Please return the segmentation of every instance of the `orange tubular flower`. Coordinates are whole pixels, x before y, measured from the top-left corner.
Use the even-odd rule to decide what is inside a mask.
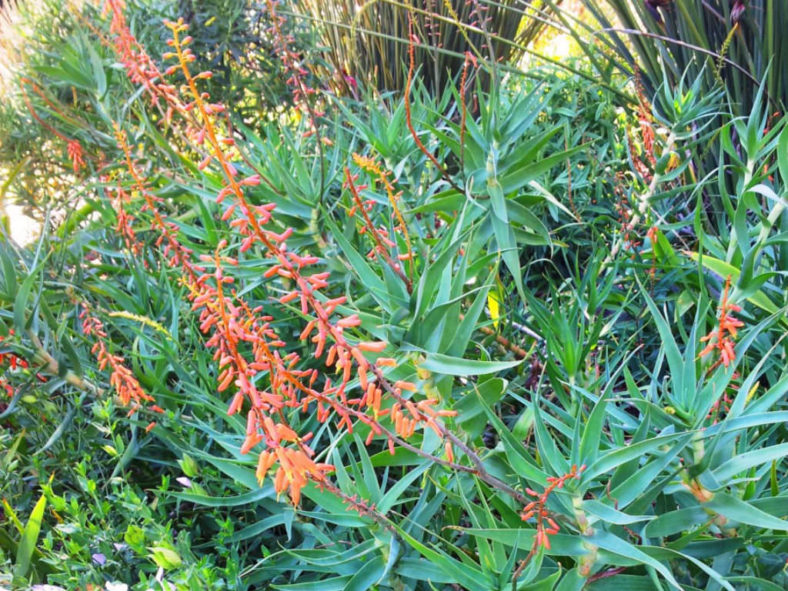
[[[726,280],[722,298],[719,309],[718,327],[705,336],[701,338],[701,342],[707,342],[706,347],[700,352],[699,357],[703,357],[717,349],[719,356],[709,370],[713,369],[721,364],[727,368],[736,358],[734,347],[734,340],[737,335],[737,329],[744,326],[743,322],[735,318],[731,313],[741,311],[741,307],[729,302],[729,294],[731,282],[730,274]]]

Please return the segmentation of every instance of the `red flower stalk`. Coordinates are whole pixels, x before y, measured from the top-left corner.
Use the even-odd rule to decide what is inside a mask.
[[[536,499],[525,506],[521,515],[523,522],[536,516],[536,533],[532,553],[540,546],[544,546],[546,550],[550,549],[549,535],[557,534],[560,528],[556,521],[551,517],[546,505],[550,495],[554,490],[563,488],[567,480],[574,478],[579,479],[581,474],[586,469],[585,465],[578,467],[574,464],[570,471],[561,477],[547,477],[548,485],[541,494],[529,488],[525,492]]]
[[[310,130],[307,135],[318,132],[317,119],[324,114],[314,109],[309,97],[316,94],[316,90],[307,83],[308,70],[301,65],[302,59],[299,53],[291,48],[296,44],[293,36],[284,32],[282,27],[287,20],[277,12],[278,1],[274,0],[266,0],[266,7],[270,24],[269,31],[273,40],[274,48],[284,68],[287,77],[286,82],[292,92],[295,105],[303,114],[309,118]]]
[[[67,154],[72,163],[73,173],[77,173],[86,166],[83,155],[82,147],[78,140],[70,138],[66,136],[40,118],[32,104],[25,88],[26,85],[30,86],[37,95],[42,98],[51,109],[63,117],[66,117],[33,81],[23,76],[20,81],[20,88],[23,94],[23,99],[29,111],[35,120],[43,127],[58,138],[67,143]]]
[[[402,193],[395,191],[394,187],[389,178],[390,172],[383,169],[373,158],[367,157],[354,153],[352,157],[356,165],[366,172],[371,175],[375,175],[384,187],[391,206],[399,224],[398,228],[402,233],[405,240],[407,251],[406,255],[398,257],[401,260],[406,258],[409,262],[409,276],[412,277],[413,273],[413,251],[406,223],[398,205]],[[346,173],[347,182],[352,185],[352,180]]]
[[[410,101],[410,96],[415,69],[415,47],[419,40],[413,30],[413,21],[412,16],[409,12],[409,68],[404,91],[403,96],[406,118],[406,123],[410,133],[420,151],[428,158],[452,188],[463,194],[464,192],[453,180],[447,171],[432,153],[428,150],[419,137],[413,125]]]
[[[709,370],[713,369],[722,364],[727,368],[736,357],[734,347],[734,340],[737,335],[737,329],[744,326],[743,322],[735,318],[731,312],[741,312],[741,307],[729,302],[729,293],[731,282],[730,274],[726,281],[719,309],[718,327],[702,338],[701,341],[707,343],[706,347],[699,353],[700,358],[716,350],[719,356]]]
[[[376,245],[371,254],[380,254],[391,268],[403,281],[406,285],[408,292],[412,291],[412,282],[403,272],[400,264],[392,259],[389,249],[397,245],[388,239],[387,232],[384,228],[376,228],[370,218],[364,203],[362,203],[360,195],[357,188],[354,183],[354,178],[347,167],[345,167],[345,185],[350,189],[352,197],[356,205],[354,211],[359,211],[362,215],[365,226],[362,230],[366,230],[373,238]],[[410,259],[413,252],[409,250],[407,257]]]

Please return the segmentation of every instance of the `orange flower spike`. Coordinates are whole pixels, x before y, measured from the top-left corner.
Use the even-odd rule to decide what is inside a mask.
[[[413,254],[412,247],[406,223],[398,206],[398,201],[401,196],[401,192],[396,192],[392,184],[389,179],[389,172],[384,170],[374,159],[354,153],[352,156],[354,161],[357,165],[368,173],[376,175],[385,188],[388,198],[403,234],[406,243],[407,253],[398,255],[399,260],[407,260],[411,261],[410,272],[412,278],[413,270],[412,262]]]
[[[334,415],[341,419],[340,426],[352,427],[355,418],[369,425],[376,434],[383,435],[370,415],[359,412],[348,408],[345,389],[350,378],[369,370],[377,372],[377,364],[371,365],[360,352],[381,353],[387,347],[385,342],[362,343],[354,351],[343,335],[343,329],[357,326],[357,319],[331,321],[330,316],[338,305],[317,298],[315,292],[328,285],[327,274],[303,275],[302,266],[317,263],[316,257],[292,256],[285,243],[293,230],[277,234],[262,227],[271,218],[269,206],[251,206],[242,190],[247,184],[229,160],[233,156],[225,147],[227,133],[216,128],[216,115],[223,107],[210,103],[208,95],[196,89],[195,83],[201,76],[190,73],[187,64],[195,59],[177,35],[187,27],[181,22],[170,25],[173,32],[172,47],[186,82],[178,87],[192,93],[187,103],[168,101],[167,109],[201,125],[196,131],[205,148],[203,156],[211,155],[211,162],[225,173],[225,187],[221,188],[217,201],[228,198],[233,201],[226,206],[231,227],[244,236],[242,249],[258,246],[273,262],[266,275],[270,278],[283,277],[295,283],[287,298],[288,302],[299,298],[302,311],[314,325],[301,337],[317,343],[319,357],[324,346],[327,350],[326,365],[338,360],[337,366],[343,379],[334,387],[325,375],[316,389],[317,372],[310,370],[298,372],[295,357],[280,357],[268,348],[285,345],[277,336],[261,332],[254,317],[258,312],[245,312],[238,310],[243,304],[236,296],[223,293],[223,284],[228,278],[222,275],[221,263],[232,264],[217,253],[216,272],[185,282],[197,309],[202,310],[200,326],[210,337],[206,345],[215,349],[217,362],[235,379],[238,389],[229,408],[236,412],[241,410],[244,398],[249,398],[255,411],[251,416],[252,431],[244,443],[245,453],[264,438],[257,423],[273,409],[306,406],[313,401],[317,402],[317,418],[322,422]],[[281,471],[276,472],[276,489],[280,493],[289,488],[291,499],[297,500],[307,478],[322,479],[325,471],[310,462],[297,469],[276,449]],[[178,229],[165,220],[160,229],[165,246],[178,255],[184,250],[175,240]],[[376,417],[384,416],[381,388],[374,387],[364,397],[363,402],[373,407]],[[269,392],[256,392],[254,376],[259,371],[270,372]],[[265,437],[289,440],[291,433],[277,428],[274,433],[264,428]],[[253,349],[254,359],[245,359],[246,353],[238,350],[240,343]],[[176,98],[175,86],[158,89]],[[413,421],[403,427],[409,434],[416,427]],[[386,231],[379,231],[381,241],[386,238]],[[188,261],[188,256],[182,256],[178,264]],[[380,360],[380,367],[387,366],[387,360]],[[385,244],[392,248],[395,244],[387,239]],[[394,441],[389,439],[389,447],[393,452]],[[151,208],[154,212],[156,203],[152,201]]]
[[[547,477],[548,485],[541,494],[529,488],[525,489],[526,493],[536,499],[525,506],[520,518],[525,521],[535,516],[537,523],[533,549],[543,546],[546,550],[550,548],[549,535],[559,532],[559,526],[552,518],[546,506],[550,494],[557,489],[563,488],[565,483],[572,478],[578,479],[587,466],[583,465],[579,468],[574,464],[570,471],[560,477]]]
[[[78,173],[81,168],[85,167],[85,162],[83,158],[83,151],[80,142],[76,140],[70,140],[67,144],[67,150],[69,158],[71,159],[74,172]]]
[[[700,353],[698,357],[703,357],[716,350],[719,356],[717,360],[712,364],[710,370],[721,364],[727,368],[736,358],[733,339],[737,338],[738,328],[745,326],[743,322],[734,317],[731,313],[742,311],[740,306],[729,302],[729,295],[731,283],[731,276],[727,276],[719,308],[718,327],[699,340],[707,344]]]

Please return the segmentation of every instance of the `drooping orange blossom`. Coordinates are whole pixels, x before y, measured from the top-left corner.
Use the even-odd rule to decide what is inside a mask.
[[[541,494],[529,488],[525,492],[536,499],[525,505],[520,517],[524,521],[536,517],[536,535],[534,539],[534,548],[541,546],[548,550],[550,549],[549,535],[557,534],[561,527],[550,516],[546,505],[551,494],[557,489],[563,488],[566,482],[571,479],[579,479],[586,466],[579,466],[573,465],[570,471],[559,477],[547,477],[547,485]]]
[[[80,303],[83,309],[79,316],[82,322],[82,333],[93,340],[91,351],[99,363],[98,368],[100,372],[106,368],[110,368],[110,386],[115,390],[124,406],[131,406],[127,416],[132,416],[144,405],[154,412],[162,413],[163,409],[154,404],[147,404],[154,402],[153,397],[146,393],[137,379],[129,368],[125,365],[123,357],[110,352],[108,345],[109,339],[102,321],[92,313],[90,308],[84,303]],[[146,428],[148,432],[155,426],[155,422],[150,422]]]

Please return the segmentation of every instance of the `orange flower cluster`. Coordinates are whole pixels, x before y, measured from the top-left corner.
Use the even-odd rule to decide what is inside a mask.
[[[652,178],[651,170],[654,170],[656,166],[654,120],[650,103],[646,96],[639,70],[636,66],[635,73],[635,87],[638,99],[638,120],[646,163],[638,155],[632,154],[634,164],[638,172],[646,182],[651,182]]]
[[[79,141],[71,139],[67,143],[67,153],[69,158],[72,162],[72,167],[75,173],[86,166],[83,156],[83,150]]]
[[[84,335],[95,340],[90,352],[95,356],[99,363],[98,369],[102,371],[109,366],[110,372],[110,386],[114,388],[124,406],[132,406],[127,416],[131,416],[139,410],[144,403],[154,402],[153,398],[145,392],[137,379],[124,363],[124,358],[110,352],[107,344],[109,340],[102,321],[90,313],[88,308],[84,307],[80,315],[82,322],[82,328]],[[156,412],[163,412],[160,407],[151,404],[150,409]],[[152,428],[152,423],[148,428]]]
[[[722,413],[726,414],[730,412],[731,406],[734,401],[733,397],[726,392],[723,396],[715,401],[707,414],[707,419],[712,419],[712,424],[716,426]],[[728,385],[734,391],[738,389],[735,385]],[[738,377],[738,374],[734,374],[734,378]]]
[[[222,241],[213,254],[200,256],[200,264],[194,264],[191,251],[179,242],[177,228],[161,211],[161,201],[148,188],[141,172],[137,169],[124,133],[117,128],[116,137],[135,187],[145,201],[144,210],[152,212],[151,228],[159,234],[158,243],[171,266],[182,267],[193,310],[199,314],[200,324],[219,368],[218,391],[234,390],[227,414],[246,412],[248,429],[240,451],[247,454],[261,444],[265,448],[259,452],[257,475],[260,480],[278,463],[273,482],[278,493],[287,492],[295,504],[308,480],[327,486],[326,474],[334,468],[314,460],[315,452],[308,445],[312,433],[300,435],[287,423],[287,409],[314,412],[321,423],[333,417],[338,427],[351,431],[358,422],[370,428],[368,443],[377,435],[386,439],[393,454],[394,446],[422,424],[443,435],[444,431],[435,420],[454,413],[432,409],[436,400],[411,401],[403,392],[417,389],[408,382],[387,383],[381,368],[397,363],[387,357],[371,362],[364,353],[381,354],[387,345],[383,341],[350,343],[344,331],[360,327],[359,316],[338,314],[346,298],[328,298],[320,293],[328,285],[329,273],[309,271],[319,261],[318,257],[294,253],[286,246],[293,229],[278,232],[272,229],[274,204],[252,204],[246,191],[262,182],[259,174],[242,178],[232,163],[234,140],[223,129],[218,118],[225,106],[211,102],[208,94],[197,89],[197,81],[210,77],[210,72],[192,73],[188,65],[196,59],[188,47],[191,38],[182,35],[188,27],[182,21],[166,23],[172,32],[171,51],[163,56],[174,61],[151,88],[167,103],[168,115],[177,114],[186,120],[187,136],[203,153],[200,170],[215,164],[223,173],[224,185],[217,193],[216,202],[225,208],[221,217],[242,238],[235,248]],[[264,276],[270,280],[281,279],[288,287],[279,300],[282,305],[296,300],[308,322],[300,336],[339,378],[332,378],[317,369],[301,369],[299,354],[284,351],[285,343],[270,325],[272,317],[263,315],[263,306],[251,306],[233,289],[234,279],[228,270],[237,265],[237,256],[257,248],[272,263]],[[382,394],[391,394],[399,404],[391,409],[383,408]],[[362,396],[349,399],[348,390],[358,382]],[[394,431],[382,426],[380,418],[390,415]],[[166,82],[167,77],[178,75],[181,79],[177,86]],[[124,230],[124,234],[129,240],[134,233]],[[234,257],[228,249],[238,248]],[[179,95],[168,92],[177,88]],[[132,221],[126,216],[124,226]]]
[[[115,229],[121,237],[122,236],[127,247],[134,255],[140,255],[142,251],[142,244],[138,239],[132,224],[133,218],[126,209],[126,205],[130,202],[131,198],[119,181],[114,188],[108,189],[108,194],[114,194],[113,205],[116,212],[117,220]],[[106,182],[107,178],[101,178]]]
[[[152,193],[148,188],[142,173],[136,167],[125,132],[115,125],[115,135],[117,144],[123,153],[126,167],[133,181],[135,188],[143,198],[145,202],[140,211],[150,211],[152,215],[151,228],[159,234],[155,244],[157,248],[161,247],[163,256],[170,267],[180,267],[185,273],[186,280],[192,282],[196,280],[198,274],[204,270],[201,266],[192,263],[192,257],[193,251],[181,243],[178,238],[178,225],[168,219],[160,210],[161,199]],[[136,239],[136,235],[131,225],[133,219],[126,211],[119,215],[118,225],[119,233],[127,240],[133,241],[132,252],[141,250],[142,246]],[[126,194],[118,194],[118,200],[125,200]],[[118,201],[119,206],[124,201]]]
[[[700,339],[707,344],[698,356],[702,357],[716,350],[720,354],[711,369],[715,368],[720,364],[727,368],[736,357],[734,347],[734,340],[737,335],[737,329],[744,326],[743,322],[735,318],[731,312],[741,312],[741,307],[729,302],[729,293],[731,282],[730,274],[726,281],[719,309],[718,327]]]
[[[550,517],[550,513],[546,506],[549,496],[554,490],[563,488],[567,480],[574,478],[579,479],[586,466],[579,466],[573,465],[569,472],[559,477],[547,477],[548,485],[541,494],[529,488],[525,492],[536,499],[525,506],[521,515],[523,522],[536,516],[536,535],[534,541],[534,549],[543,546],[546,550],[550,549],[549,535],[557,534],[560,529],[559,525]]]

